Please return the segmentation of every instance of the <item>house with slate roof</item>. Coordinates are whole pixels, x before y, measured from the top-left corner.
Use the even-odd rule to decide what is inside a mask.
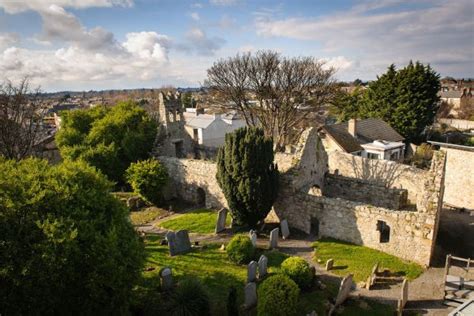
[[[371,118],[360,120],[352,119],[347,122],[337,124],[327,125],[320,128],[319,133],[325,147],[326,151],[341,151],[366,158],[398,161],[403,159],[405,150],[404,137],[397,132],[388,124],[380,119]]]

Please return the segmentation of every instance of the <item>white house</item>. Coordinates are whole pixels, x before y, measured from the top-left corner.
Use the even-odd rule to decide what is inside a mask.
[[[225,134],[233,131],[241,127],[246,126],[246,122],[242,119],[234,112],[230,112],[223,114],[202,114],[194,109],[189,109],[184,113],[185,123],[185,130],[197,144],[208,147],[212,147],[216,148],[221,146],[224,144]]]
[[[358,120],[352,119],[344,123],[328,125],[323,126],[320,130],[320,135],[327,151],[341,151],[364,157],[364,158],[390,160],[397,161],[403,159],[405,150],[404,138],[399,134],[389,125],[381,119],[369,118],[371,119]]]

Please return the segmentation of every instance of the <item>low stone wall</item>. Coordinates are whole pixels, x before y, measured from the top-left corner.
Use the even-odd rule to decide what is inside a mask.
[[[442,150],[446,152],[447,156],[446,169],[446,182],[445,197],[444,201],[452,206],[474,210],[474,152],[450,148],[442,148]]]
[[[159,157],[158,159],[164,164],[168,171],[170,181],[165,191],[165,198],[169,199],[171,198],[178,197],[186,201],[194,203],[201,203],[203,198],[202,194],[204,194],[205,206],[211,208],[218,208],[227,207],[227,202],[217,182],[216,177],[217,167],[215,163],[210,161],[190,159],[180,159],[169,157]]]
[[[339,175],[350,178],[365,180],[390,188],[407,190],[408,194],[407,198],[409,204],[417,205],[417,209],[419,209],[419,205],[423,197],[424,183],[430,171],[420,169],[410,166],[401,164],[391,161],[371,159],[364,158],[341,152],[332,152],[328,154],[328,164],[330,173]]]
[[[329,174],[325,177],[325,180],[323,195],[327,197],[337,198],[337,197],[352,201],[360,202],[380,207],[383,207],[395,210],[399,210],[407,206],[407,189],[397,189],[387,188],[367,181]]]

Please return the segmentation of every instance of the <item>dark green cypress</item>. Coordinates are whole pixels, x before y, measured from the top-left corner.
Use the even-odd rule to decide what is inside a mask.
[[[217,180],[227,200],[232,216],[238,225],[248,225],[251,227],[256,227],[257,223],[265,218],[271,209],[278,192],[278,168],[273,162],[274,157],[273,148],[273,141],[269,138],[265,137],[263,129],[244,127],[226,135],[225,140],[225,145],[219,150],[217,158]]]

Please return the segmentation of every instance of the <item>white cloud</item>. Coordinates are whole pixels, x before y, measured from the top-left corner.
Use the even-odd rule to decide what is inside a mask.
[[[283,37],[308,41],[318,41],[322,46],[324,54],[349,55],[358,60],[351,68],[356,69],[358,64],[363,77],[369,76],[374,77],[377,72],[383,71],[390,63],[405,64],[411,59],[432,63],[438,71],[446,73],[454,72],[472,75],[474,71],[474,50],[472,49],[474,24],[473,14],[474,6],[472,0],[445,1],[433,0],[425,1],[425,5],[417,9],[404,10],[399,4],[408,1],[394,0],[385,0],[373,2],[362,2],[351,10],[327,16],[310,18],[292,17],[276,19],[272,16],[257,16],[255,23],[257,30],[257,34],[267,37]],[[389,6],[395,8],[388,11]]]
[[[187,51],[196,51],[198,54],[210,56],[215,54],[215,52],[219,50],[225,42],[225,40],[221,38],[217,37],[208,37],[206,33],[203,29],[197,27],[193,27],[187,32],[186,37],[187,42],[183,44],[177,46],[177,48]]]
[[[0,34],[0,51],[15,44],[19,42],[19,38],[16,34],[12,33],[2,33],[4,34]]]
[[[4,9],[7,13],[14,14],[30,10],[39,11],[47,10],[51,5],[58,6],[63,8],[67,8],[82,9],[93,7],[102,7],[123,6],[128,7],[133,5],[133,0],[0,0],[0,7]]]
[[[198,12],[192,12],[191,14],[190,12],[190,16],[194,21],[198,21],[200,20],[200,16]]]
[[[220,6],[229,6],[234,5],[239,1],[237,0],[209,0],[210,4]]]
[[[336,69],[336,71],[342,71],[348,69],[353,66],[353,61],[350,60],[343,56],[336,56],[338,57],[324,58],[321,60],[325,62],[325,67],[327,68],[331,67]]]
[[[159,34],[155,32],[141,32],[139,33],[128,33],[126,36],[127,40],[123,44],[127,51],[142,59],[153,59],[159,62],[165,62],[168,58],[168,48],[170,44],[170,40],[168,36]]]

